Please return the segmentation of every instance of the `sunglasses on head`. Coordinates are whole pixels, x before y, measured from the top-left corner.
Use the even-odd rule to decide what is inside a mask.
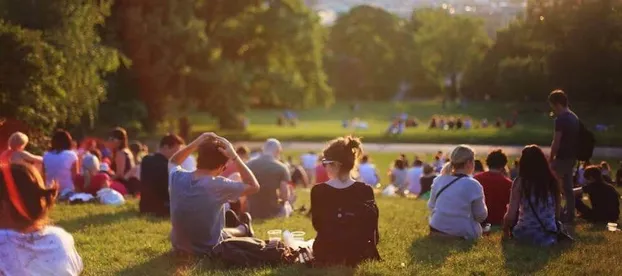
[[[335,161],[334,161],[323,159],[321,162],[324,167],[325,167],[331,164],[336,164],[339,162]]]

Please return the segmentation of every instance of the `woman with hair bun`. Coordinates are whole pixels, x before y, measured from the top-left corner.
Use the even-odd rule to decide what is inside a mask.
[[[330,141],[328,146],[324,149],[322,163],[329,177],[328,181],[315,185],[311,191],[312,222],[317,235],[313,246],[316,264],[320,266],[337,265],[355,266],[366,260],[376,260],[380,259],[376,246],[379,240],[378,229],[378,212],[372,188],[364,183],[356,181],[352,178],[352,171],[362,153],[362,144],[358,138],[348,136]]]
[[[21,164],[10,165],[4,160],[0,160],[0,203],[0,275],[79,275],[83,268],[82,261],[75,248],[73,237],[61,228],[49,225],[48,215],[54,204],[57,193],[56,186],[45,188],[43,179],[36,169],[29,165]]]
[[[441,171],[441,175],[434,180],[428,206],[431,212],[430,221],[430,230],[432,235],[450,236],[468,239],[476,239],[481,237],[483,232],[481,224],[488,216],[488,211],[485,204],[483,189],[479,182],[472,177],[474,170],[475,152],[468,146],[462,145],[455,148],[451,154],[450,162],[444,165]]]

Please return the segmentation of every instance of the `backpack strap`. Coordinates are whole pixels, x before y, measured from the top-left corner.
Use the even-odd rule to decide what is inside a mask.
[[[438,200],[439,196],[448,188],[459,180],[466,176],[467,175],[458,175],[457,177],[444,187],[438,192],[436,196],[436,200]]]
[[[546,228],[535,210],[531,201],[531,199],[527,199],[529,206],[533,214],[539,223],[543,231],[553,234],[557,234],[557,232],[549,230]]]

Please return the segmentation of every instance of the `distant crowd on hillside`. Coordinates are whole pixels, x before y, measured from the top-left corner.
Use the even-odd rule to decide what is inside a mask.
[[[127,197],[138,197],[140,213],[166,218],[172,225],[170,239],[172,251],[181,256],[205,256],[242,266],[252,263],[304,263],[315,266],[355,265],[368,260],[382,260],[377,245],[380,241],[378,220],[380,215],[375,198],[377,194],[411,197],[428,201],[430,235],[460,239],[478,239],[490,232],[500,230],[505,238],[528,244],[547,246],[574,240],[573,233],[566,229],[573,227],[577,215],[590,224],[607,224],[608,231],[616,231],[620,213],[620,195],[613,185],[622,186],[622,162],[615,175],[609,163],[590,164],[594,143],[593,137],[568,106],[568,99],[563,91],[552,91],[548,101],[556,115],[551,154],[547,156],[538,146],[528,144],[510,168],[508,158],[502,150],[493,150],[482,163],[470,146],[460,145],[447,155],[439,151],[432,160],[422,160],[416,156],[411,162],[404,153],[396,158],[388,172],[390,183],[381,184],[381,177],[371,155],[363,152],[363,144],[358,137],[346,136],[329,141],[321,153],[307,152],[297,160],[290,156],[284,157],[280,140],[268,139],[260,150],[254,151],[243,145],[235,146],[225,138],[213,133],[204,133],[190,143],[173,133],[163,136],[155,153],[139,142],[131,142],[124,128],[114,128],[105,140],[89,138],[77,143],[67,131],[57,130],[52,134],[50,148],[41,157],[26,151],[30,137],[20,132],[14,132],[0,158],[0,275],[79,275],[84,268],[72,236],[61,228],[51,225],[47,215],[56,203],[78,204],[96,202],[109,205],[123,205]],[[253,219],[288,218],[297,210],[309,215],[317,235],[307,246],[292,247],[271,236],[269,241],[258,240],[252,225]],[[311,203],[308,209],[297,203],[296,185],[311,189]],[[458,120],[448,119],[445,124],[453,122],[457,128]],[[588,197],[590,204],[584,203],[584,196]]]

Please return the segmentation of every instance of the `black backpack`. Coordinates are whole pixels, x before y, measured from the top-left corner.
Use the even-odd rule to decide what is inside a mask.
[[[358,200],[346,199],[336,203],[337,207],[326,222],[329,228],[327,232],[332,233],[326,237],[328,243],[337,242],[342,246],[336,253],[335,259],[342,259],[347,266],[353,266],[365,260],[381,260],[377,247],[380,238],[378,228],[379,210],[371,192],[371,197],[359,198]],[[313,249],[320,249],[315,244]]]
[[[579,130],[577,142],[577,159],[580,161],[588,161],[592,158],[594,149],[595,148],[596,140],[594,135],[591,131],[587,129],[583,122],[579,122]]]
[[[281,242],[267,243],[259,239],[247,237],[236,237],[227,239],[220,243],[214,247],[212,256],[223,262],[226,265],[232,267],[255,267],[275,265],[286,264],[291,264],[295,262],[298,256],[298,252],[287,247]]]

